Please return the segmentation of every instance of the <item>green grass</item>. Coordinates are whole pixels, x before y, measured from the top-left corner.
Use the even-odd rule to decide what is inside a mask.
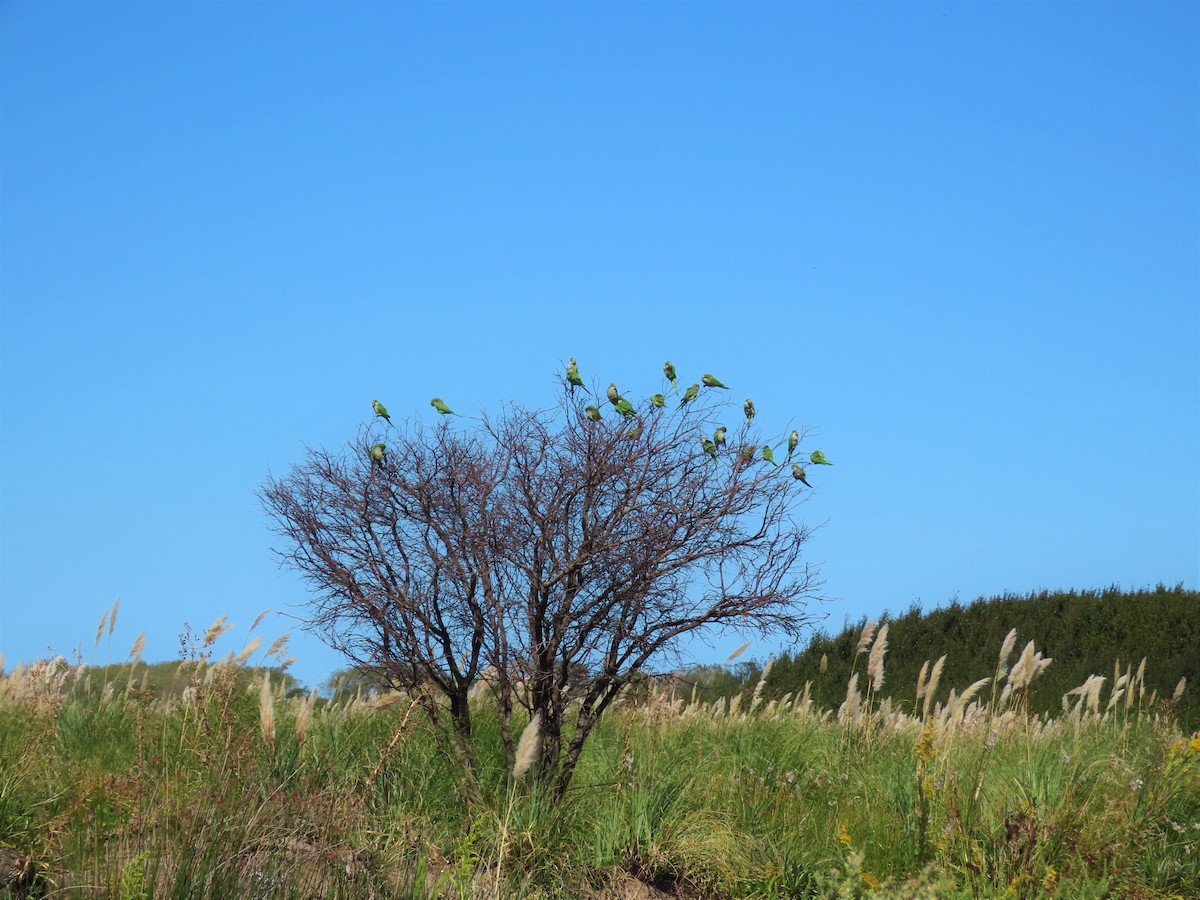
[[[989,707],[990,689],[956,721],[939,709],[926,720],[886,714],[875,700],[856,717],[775,704],[736,716],[659,694],[615,710],[597,728],[565,802],[555,803],[538,786],[509,780],[494,719],[480,706],[475,727],[485,803],[470,809],[424,720],[402,700],[383,706],[349,697],[319,703],[302,741],[295,730],[303,699],[276,694],[274,741],[264,739],[253,672],[217,669],[188,704],[173,694],[93,687],[38,689],[36,680],[9,674],[0,685],[0,897],[445,897],[464,896],[560,897],[612,893],[633,877],[673,894],[696,897],[1186,897],[1200,881],[1200,738],[1186,738],[1164,709],[1119,704],[1116,715],[1029,717],[1013,706]]]

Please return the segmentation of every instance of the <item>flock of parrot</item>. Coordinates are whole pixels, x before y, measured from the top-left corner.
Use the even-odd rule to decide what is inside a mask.
[[[698,383],[693,383],[684,390],[677,408],[681,409],[698,397],[701,386],[727,390],[731,389],[713,375],[705,372]],[[619,414],[628,419],[636,419],[637,415],[634,405],[621,395],[615,383],[610,383],[606,391],[606,398]],[[786,464],[790,464],[794,479],[811,488],[804,466],[790,462],[800,440],[799,430],[793,430],[788,438]],[[720,449],[726,445],[727,427],[719,426],[710,440],[706,435],[700,438],[702,448],[713,460],[717,460]],[[578,388],[587,389],[579,371],[577,360],[571,357],[566,367],[566,379],[572,393]],[[679,392],[677,372],[670,360],[664,362],[663,371],[673,390]],[[747,425],[755,418],[756,410],[753,401],[748,397],[742,405]],[[813,465],[833,465],[819,449],[809,454],[809,463]],[[589,421],[598,422],[602,419],[600,408],[594,404],[588,404],[584,411]],[[648,398],[653,408],[662,409],[666,407],[666,397],[661,393],[655,393]],[[761,459],[778,467],[771,445],[762,445]],[[642,432],[642,426],[637,424],[622,437],[635,440]],[[753,458],[755,448],[745,448],[742,457],[748,461]]]
[[[800,430],[793,430],[786,441],[787,455],[784,464],[777,463],[771,446],[764,444],[761,449],[761,459],[776,467],[790,463],[793,478],[811,489],[804,466],[790,461],[800,441]],[[697,398],[701,387],[729,390],[728,386],[709,373],[704,373],[698,383],[693,383],[684,390],[677,409],[682,409]],[[637,419],[637,413],[631,402],[621,396],[615,383],[610,383],[606,392],[607,398],[616,411],[626,419]],[[710,440],[706,435],[700,438],[702,448],[713,460],[717,460],[720,449],[725,446],[727,427],[719,426]],[[573,395],[576,388],[587,389],[579,372],[577,361],[572,356],[566,367],[566,379]],[[370,455],[373,465],[383,465],[387,455],[386,444],[379,442],[370,447]],[[663,371],[673,390],[678,393],[677,374],[674,366],[669,359],[664,363]],[[441,398],[433,397],[429,403],[440,415],[457,415]],[[375,416],[392,424],[387,409],[378,399],[371,401]],[[809,453],[809,463],[813,465],[833,465],[819,449]],[[747,426],[756,416],[756,407],[748,397],[742,404]],[[599,406],[592,404],[585,406],[585,414],[589,421],[599,422],[602,418]],[[666,397],[661,393],[655,393],[649,397],[650,404],[658,410],[666,407]],[[632,441],[642,434],[642,424],[636,423],[622,437]],[[755,447],[746,447],[741,452],[741,459],[749,463],[755,455]]]

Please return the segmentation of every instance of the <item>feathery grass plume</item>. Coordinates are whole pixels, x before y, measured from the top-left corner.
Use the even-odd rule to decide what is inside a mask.
[[[111,639],[115,626],[120,599],[121,598],[117,597],[110,612],[109,617],[108,635]]]
[[[919,671],[914,705],[914,709],[919,705],[926,692],[926,681],[929,673],[930,661],[926,660]]]
[[[923,718],[928,718],[931,709],[933,697],[936,693],[945,662],[947,657],[944,655],[936,661],[931,670],[925,693],[923,707]]]
[[[3,653],[0,653],[0,675],[2,675],[4,670],[4,662],[5,662]]]
[[[1033,665],[1034,649],[1034,640],[1029,640],[1018,659],[1008,674],[1007,679],[1008,684],[1016,691],[1028,683],[1032,676],[1027,674]]]
[[[302,704],[298,713],[295,725],[295,732],[298,743],[304,743],[307,730],[312,718],[316,696],[316,690],[315,688],[310,691],[310,693]]]
[[[864,651],[871,641],[877,623],[877,619],[871,619],[864,627],[860,635],[856,648],[856,656]]]
[[[793,712],[797,715],[801,715],[807,713],[811,707],[811,680],[806,680],[803,692],[794,705]]]
[[[1078,700],[1071,715],[1077,718],[1085,708],[1094,713],[1098,713],[1099,705],[1099,697],[1103,684],[1107,680],[1104,676],[1090,675],[1081,685],[1068,691],[1063,698],[1065,709],[1067,700],[1070,696],[1077,696]]]
[[[819,668],[820,673],[826,673],[828,669],[828,655],[823,653],[820,661]]]
[[[260,693],[260,725],[263,739],[268,745],[273,746],[275,742],[274,699],[272,695],[269,670],[264,672]]]
[[[876,692],[882,688],[884,677],[884,658],[887,648],[887,636],[889,628],[889,624],[884,624],[879,630],[871,649],[868,659],[867,679],[870,687]]]
[[[750,647],[752,642],[746,642],[739,647],[730,654],[725,661],[726,665],[741,655]]]
[[[531,769],[538,754],[541,736],[542,716],[539,710],[533,717],[522,733],[518,743],[512,775],[515,780],[521,780]]]
[[[290,639],[290,634],[284,634],[275,640],[264,654],[264,658],[269,658],[282,655],[287,646],[287,644]]]
[[[203,644],[205,648],[210,646],[232,627],[232,623],[227,622],[227,615],[221,615],[205,633]]]
[[[290,656],[280,662],[278,667],[281,671],[286,669],[296,661],[296,657]]]
[[[248,634],[253,632],[265,617],[268,614],[272,611],[269,607],[260,612],[250,627]]]
[[[956,699],[952,714],[952,719],[956,722],[961,721],[967,706],[976,695],[980,691],[993,680],[989,677],[985,677],[973,683]]]
[[[857,721],[861,711],[861,697],[857,689],[858,673],[854,671],[849,679],[845,701],[839,709],[838,716],[839,721]]]
[[[94,647],[97,647],[102,636],[106,625],[109,614],[107,610],[102,616],[96,634]]]
[[[261,645],[262,639],[258,635],[248,643],[236,657],[234,661],[236,665],[244,664],[257,649]]]
[[[1146,687],[1144,675],[1147,658],[1143,657],[1140,663],[1135,676],[1138,686],[1138,700],[1139,704],[1144,700]]]
[[[1017,630],[1014,626],[1007,634],[1002,644],[999,655],[998,663],[995,675],[995,683],[999,683],[1008,673],[1007,662],[1014,648],[1017,635]]]
[[[143,630],[135,640],[129,655],[129,660],[131,664],[131,675],[132,673],[132,667],[137,665],[143,651],[145,642],[145,633]]]
[[[1175,688],[1172,697],[1172,702],[1178,703],[1183,694],[1187,685],[1187,679],[1186,676],[1180,679]]]
[[[774,657],[769,657],[764,667],[752,695],[752,698],[748,713],[752,715],[761,702],[763,691],[769,674],[774,662]]]

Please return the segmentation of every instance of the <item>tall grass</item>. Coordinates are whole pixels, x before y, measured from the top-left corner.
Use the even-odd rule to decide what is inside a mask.
[[[1200,736],[1181,735],[1170,717],[1170,700],[1145,691],[1147,663],[1086,681],[1063,696],[1059,715],[1036,714],[1028,701],[1050,661],[1030,643],[1009,668],[1016,635],[1006,636],[994,674],[969,685],[943,684],[944,659],[926,663],[914,687],[884,676],[887,630],[870,628],[840,710],[821,708],[808,689],[768,700],[762,689],[768,673],[731,701],[706,702],[687,684],[668,679],[613,711],[599,726],[565,802],[554,803],[532,771],[509,771],[496,722],[480,699],[476,735],[483,802],[468,805],[418,709],[398,695],[319,697],[288,691],[284,677],[250,665],[251,654],[189,659],[166,686],[150,687],[144,665],[95,672],[57,660],[0,676],[0,897],[558,897],[620,895],[633,880],[670,894],[706,897],[1187,897],[1200,882]],[[540,723],[517,723],[536,741]]]

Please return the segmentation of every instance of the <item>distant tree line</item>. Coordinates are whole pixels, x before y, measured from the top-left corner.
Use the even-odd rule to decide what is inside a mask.
[[[881,615],[879,624],[890,624],[882,694],[911,711],[920,667],[925,661],[947,656],[940,684],[961,690],[977,679],[993,675],[1000,647],[1010,629],[1017,628],[1017,650],[1033,639],[1036,648],[1055,660],[1033,685],[1031,700],[1033,712],[1059,712],[1063,695],[1093,675],[1105,676],[1104,699],[1111,689],[1115,663],[1135,668],[1146,657],[1147,700],[1154,689],[1160,701],[1170,698],[1182,676],[1189,682],[1174,711],[1184,729],[1200,729],[1200,592],[1159,584],[1155,589],[1127,591],[1115,586],[1100,590],[1041,591],[977,599],[966,606],[957,601],[926,613],[915,605],[900,616]],[[865,618],[833,634],[818,632],[804,648],[784,653],[774,660],[768,675],[763,696],[770,698],[801,690],[809,680],[814,702],[835,710],[844,699]],[[728,666],[712,665],[694,667],[683,674],[681,690],[695,689],[700,699],[712,700],[755,687],[765,662],[757,660]],[[865,657],[858,658],[858,668],[865,666]]]

